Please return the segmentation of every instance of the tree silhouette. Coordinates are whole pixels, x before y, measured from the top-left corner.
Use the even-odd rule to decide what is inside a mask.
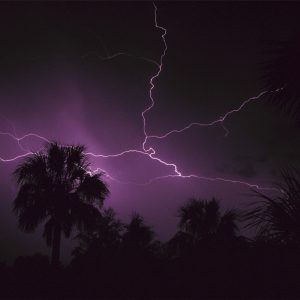
[[[252,204],[253,207],[244,215],[244,218],[247,223],[246,227],[251,228],[257,228],[257,235],[265,238],[276,243],[296,246],[300,246],[300,172],[296,169],[289,168],[282,171],[282,175],[283,183],[279,185],[281,191],[280,195],[272,197],[261,193],[257,191],[255,192],[259,197],[260,199]]]
[[[89,171],[89,163],[84,153],[85,147],[81,145],[73,146],[60,146],[56,142],[46,144],[45,149],[25,159],[23,163],[18,166],[14,173],[17,182],[20,187],[16,198],[13,204],[13,210],[18,219],[18,224],[21,229],[26,232],[33,232],[39,224],[44,224],[44,228],[43,237],[46,239],[47,245],[52,247],[52,256],[51,263],[56,266],[59,265],[61,234],[63,233],[68,239],[74,227],[80,230],[91,228],[95,223],[99,216],[99,208],[101,208],[104,200],[109,192],[107,186],[101,179],[101,174],[91,174]]]
[[[213,198],[211,201],[191,199],[185,204],[179,208],[179,216],[180,220],[179,223],[180,235],[178,232],[177,236],[182,241],[188,242],[192,245],[195,245],[202,241],[232,240],[236,235],[237,227],[237,213],[233,210],[229,210],[222,214],[221,215],[219,202]]]
[[[103,211],[100,218],[98,218],[96,226],[91,231],[87,231],[79,233],[77,237],[80,243],[79,246],[74,249],[73,254],[76,258],[81,255],[88,254],[89,256],[98,255],[102,252],[105,252],[113,250],[118,249],[121,243],[123,227],[123,225],[119,219],[117,219],[115,211],[111,207]]]
[[[134,213],[130,221],[127,225],[123,226],[125,227],[125,231],[123,235],[123,244],[125,248],[130,249],[134,251],[145,250],[150,250],[151,247],[154,241],[154,232],[151,227],[148,226],[144,224],[144,220],[143,219],[139,214],[135,213]]]

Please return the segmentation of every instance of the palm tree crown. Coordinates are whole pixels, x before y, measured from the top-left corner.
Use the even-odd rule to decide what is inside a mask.
[[[227,238],[227,239],[235,237],[237,226],[236,222],[237,220],[237,214],[232,210],[228,211],[221,215],[219,202],[213,198],[211,201],[207,201],[194,199],[190,199],[188,202],[179,209],[179,219],[180,217],[179,226],[180,230],[187,235],[193,240],[193,243],[196,243],[202,240],[209,240],[217,238]]]
[[[125,225],[125,231],[123,237],[123,242],[126,247],[136,248],[134,249],[136,250],[141,249],[145,249],[149,248],[154,240],[154,236],[155,236],[154,232],[151,227],[145,225],[143,218],[138,214],[134,213],[129,223],[130,224]]]
[[[46,240],[48,246],[52,246],[52,264],[59,264],[60,240],[62,232],[68,238],[73,228],[77,226],[77,229],[82,230],[92,227],[95,221],[99,216],[99,209],[102,205],[105,198],[109,192],[107,186],[101,179],[101,174],[93,174],[89,171],[89,164],[84,153],[85,147],[81,145],[75,146],[61,146],[56,143],[48,143],[43,151],[36,153],[29,157],[15,170],[14,175],[20,188],[13,204],[13,211],[17,215],[19,227],[26,232],[33,232],[39,224],[44,223],[44,230],[43,235]]]

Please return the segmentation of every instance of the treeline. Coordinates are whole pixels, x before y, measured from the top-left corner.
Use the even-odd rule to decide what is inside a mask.
[[[264,198],[257,203],[254,209],[244,214],[232,210],[222,213],[218,202],[214,199],[207,201],[191,199],[178,209],[178,231],[168,242],[163,243],[155,239],[155,234],[152,228],[146,224],[140,215],[134,214],[128,224],[123,224],[112,209],[101,210],[101,216],[93,230],[81,232],[77,235],[78,245],[73,251],[70,265],[53,266],[47,256],[39,254],[27,257],[18,257],[12,267],[1,264],[1,293],[3,297],[72,298],[148,298],[152,299],[165,298],[269,298],[278,297],[283,299],[300,296],[299,278],[300,272],[299,229],[292,224],[292,209],[296,215],[297,200],[287,204],[288,198],[284,195],[270,200],[269,204]],[[238,223],[249,220],[252,213],[252,220],[260,229],[254,239],[247,239],[239,234]],[[259,226],[258,222],[257,209],[265,204],[265,209],[270,209],[269,214],[273,217]],[[284,225],[284,214],[288,212],[280,205],[289,205],[289,224]],[[277,234],[272,226],[278,226]],[[291,231],[283,234],[284,229]],[[267,207],[274,204],[274,208]],[[264,227],[268,225],[269,231]],[[298,218],[294,221],[299,222]]]
[[[14,175],[19,185],[19,190],[13,206],[21,230],[31,232],[40,224],[44,225],[43,237],[52,250],[50,259],[44,255],[38,254],[31,256],[17,258],[11,268],[5,264],[0,265],[1,298],[49,298],[53,299],[66,298],[86,299],[91,298],[143,298],[152,299],[167,298],[194,299],[205,298],[300,298],[300,173],[295,169],[290,168],[282,171],[282,183],[278,188],[278,196],[271,197],[256,191],[257,200],[244,212],[234,210],[222,211],[217,200],[190,199],[178,209],[178,230],[170,240],[163,243],[157,240],[152,227],[145,223],[142,216],[135,213],[127,224],[122,223],[112,209],[104,209],[102,204],[109,192],[99,173],[95,174],[91,171],[82,146],[60,146],[55,143],[47,144],[45,150],[25,159],[17,168]],[[72,261],[64,267],[60,262],[60,242],[63,235],[68,238],[75,230],[78,243],[72,254]],[[250,228],[257,233],[253,239],[245,238],[238,230],[245,227]]]

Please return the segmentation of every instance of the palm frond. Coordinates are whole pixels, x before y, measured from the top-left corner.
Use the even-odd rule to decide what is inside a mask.
[[[300,200],[299,193],[300,181],[299,172],[292,169],[282,169],[282,175],[283,183],[280,185],[282,194],[274,197],[269,196],[257,191],[255,192],[259,199],[259,200],[252,203],[248,212],[244,216],[244,221],[246,221],[245,228],[256,228],[257,234],[261,234],[266,237],[269,236],[278,241],[278,242],[293,243],[300,243]]]
[[[42,153],[34,153],[33,156],[29,157],[26,158],[23,163],[19,165],[16,169],[13,174],[16,179],[17,183],[20,185],[26,183],[47,184],[49,179],[47,175],[47,157]]]
[[[94,203],[96,202],[98,207],[102,207],[103,202],[106,197],[108,196],[109,192],[109,191],[106,185],[101,179],[101,174],[97,174],[91,175],[87,173],[86,173],[83,181],[82,181],[77,189],[77,193],[81,195],[84,200],[88,203]]]

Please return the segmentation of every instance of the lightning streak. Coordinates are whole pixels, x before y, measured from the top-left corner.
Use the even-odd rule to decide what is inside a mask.
[[[141,56],[136,56],[130,53],[124,52],[119,52],[111,55],[103,56],[97,55],[96,57],[100,59],[106,61],[104,60],[109,60],[124,56],[125,56],[136,59],[143,60],[147,62],[149,62],[153,64],[158,67],[160,67],[160,64],[156,61],[152,59]],[[89,53],[84,55],[83,54],[82,58],[86,58],[91,55]]]
[[[210,127],[216,125],[221,125],[225,132],[225,136],[229,135],[229,131],[223,124],[226,119],[233,114],[239,112],[248,104],[256,100],[260,100],[264,95],[281,91],[284,88],[279,88],[273,91],[265,91],[261,92],[258,96],[252,97],[246,100],[237,108],[230,111],[229,111],[218,119],[215,120],[209,123],[203,123],[195,122],[191,123],[184,127],[180,129],[174,129],[164,134],[160,135],[151,135],[147,136],[147,139],[163,139],[175,133],[181,133],[195,126],[202,127]]]
[[[264,95],[277,92],[283,89],[283,87],[273,91],[264,91],[259,94],[244,101],[238,107],[227,112],[222,116],[208,123],[193,122],[180,129],[174,129],[163,134],[159,135],[149,135],[147,132],[147,127],[146,116],[155,105],[155,100],[153,94],[155,86],[155,82],[160,75],[163,69],[163,60],[166,55],[168,48],[166,40],[167,30],[158,23],[157,12],[157,6],[153,2],[154,12],[154,24],[156,29],[162,31],[161,37],[164,47],[163,51],[158,62],[154,60],[140,56],[135,56],[126,52],[119,52],[111,55],[107,53],[105,57],[97,55],[97,58],[104,60],[109,60],[117,58],[121,56],[125,56],[146,61],[154,64],[157,68],[157,72],[149,79],[149,95],[150,103],[141,114],[143,125],[144,138],[142,142],[142,149],[130,149],[114,154],[96,154],[91,152],[87,152],[84,154],[97,158],[104,158],[102,159],[122,157],[129,154],[133,154],[146,156],[150,159],[157,162],[162,165],[172,168],[173,173],[162,176],[155,177],[144,183],[128,182],[121,181],[111,176],[104,170],[100,168],[89,171],[92,174],[100,172],[110,179],[119,183],[141,185],[147,185],[159,180],[170,178],[193,179],[205,180],[214,182],[217,181],[233,184],[237,184],[261,190],[270,190],[279,191],[277,188],[265,187],[243,181],[219,177],[207,177],[194,174],[183,174],[179,171],[179,167],[174,162],[168,162],[157,156],[155,149],[152,147],[147,147],[148,140],[153,139],[164,139],[173,134],[178,134],[188,130],[193,127],[209,127],[219,125],[225,130],[225,136],[229,135],[229,130],[224,126],[224,121],[230,117],[235,113],[241,112],[245,106],[254,101],[260,100]],[[22,141],[29,137],[33,137],[44,141],[49,142],[47,138],[35,133],[29,133],[19,137],[16,134],[14,129],[14,133],[8,132],[0,132],[0,135],[8,136],[17,142],[21,150],[26,152],[12,158],[7,159],[0,157],[0,162],[11,162],[33,154],[33,153],[22,147]],[[85,58],[91,54],[88,54],[81,57]]]
[[[155,87],[154,82],[156,78],[158,78],[162,70],[163,64],[163,60],[166,54],[168,48],[167,45],[165,37],[167,33],[167,30],[159,25],[158,26],[157,17],[157,7],[153,2],[154,10],[154,15],[155,27],[163,31],[163,33],[161,36],[162,39],[164,44],[164,49],[162,55],[161,55],[157,73],[153,76],[151,77],[150,82],[149,97],[151,101],[150,106],[149,106],[142,112],[143,126],[144,135],[145,137],[142,145],[145,152],[150,152],[154,154],[155,152],[153,148],[146,148],[146,144],[148,137],[146,127],[146,118],[145,116],[147,112],[148,112],[154,107],[155,103],[153,96],[153,90]]]

